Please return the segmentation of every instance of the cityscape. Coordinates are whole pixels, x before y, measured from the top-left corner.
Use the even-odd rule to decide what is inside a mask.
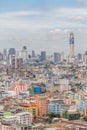
[[[0,1],[0,130],[87,130],[87,35],[87,0],[65,0],[48,0],[31,0],[33,1],[25,0],[17,0],[13,1],[9,0]]]

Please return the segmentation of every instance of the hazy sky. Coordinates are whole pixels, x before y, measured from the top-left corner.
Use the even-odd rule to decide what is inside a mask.
[[[73,31],[75,36],[75,48],[76,52],[84,52],[87,48],[87,0],[0,0],[0,49],[4,48],[15,47],[16,49],[20,49],[23,45],[27,45],[28,49],[32,51],[32,49],[37,51],[46,50],[49,52],[59,51],[57,52],[64,51],[68,54],[69,50],[69,34],[72,30]]]

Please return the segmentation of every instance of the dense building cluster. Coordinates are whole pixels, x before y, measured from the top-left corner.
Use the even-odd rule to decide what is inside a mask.
[[[15,48],[10,48],[8,52],[5,48],[4,50],[0,55],[0,130],[87,130],[87,89],[87,52],[84,53],[86,54],[79,54],[75,57],[74,50],[74,35],[72,32],[70,35],[70,55],[67,57],[65,57],[63,52],[56,52],[55,51],[53,55],[47,55],[46,51],[42,51],[41,54],[36,54],[35,51],[32,51],[32,54],[29,54],[26,46],[23,47],[20,51],[16,51]]]

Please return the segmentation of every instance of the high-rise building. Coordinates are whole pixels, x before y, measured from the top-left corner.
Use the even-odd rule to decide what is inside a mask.
[[[28,57],[28,53],[27,46],[23,46],[22,49],[17,51],[17,58],[23,58],[23,62],[25,62],[26,64]]]
[[[10,60],[10,64],[12,69],[17,69],[15,68],[19,69],[22,69],[23,67],[23,58],[18,58],[14,55],[11,55],[9,59]]]
[[[22,69],[23,67],[23,58],[16,58],[16,68],[18,69]]]
[[[64,60],[64,52],[61,52],[61,62],[65,61]]]
[[[3,55],[0,51],[0,61],[4,60],[3,59]]]
[[[47,52],[43,51],[41,53],[41,61],[45,61],[46,59],[46,53]]]
[[[72,31],[70,34],[69,44],[70,46],[70,53],[69,57],[72,58],[74,58],[74,35]]]
[[[61,60],[61,54],[57,52],[54,52],[54,63],[59,63]]]
[[[11,55],[16,55],[16,51],[15,48],[10,48],[8,54],[8,60]]]
[[[16,53],[15,48],[10,48],[9,51],[9,55],[15,55]]]
[[[23,46],[22,50],[27,50],[27,46]]]
[[[85,51],[85,55],[87,55],[87,51]]]
[[[77,56],[77,60],[79,63],[82,59],[82,54],[80,53],[79,52]]]
[[[87,63],[87,55],[83,54],[82,57],[82,62]]]
[[[10,58],[10,64],[12,69],[15,69],[16,65],[16,59],[15,55],[11,55]]]
[[[3,60],[7,61],[7,51],[4,47],[3,52]]]
[[[35,56],[35,52],[36,51],[32,50],[32,58],[36,57]]]

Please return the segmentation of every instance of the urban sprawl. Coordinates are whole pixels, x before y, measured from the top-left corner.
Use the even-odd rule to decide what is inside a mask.
[[[22,46],[24,47],[20,50],[18,51],[17,52],[15,48],[10,48],[7,52],[7,49],[4,49],[0,54],[0,130],[87,130],[87,51],[84,52],[84,54],[80,54],[75,55],[74,48],[74,36],[73,32],[70,33],[69,44],[69,56],[65,57],[63,52],[55,52],[51,55],[47,55],[46,51],[42,51],[38,55],[33,49],[32,54],[28,54],[27,46]]]

